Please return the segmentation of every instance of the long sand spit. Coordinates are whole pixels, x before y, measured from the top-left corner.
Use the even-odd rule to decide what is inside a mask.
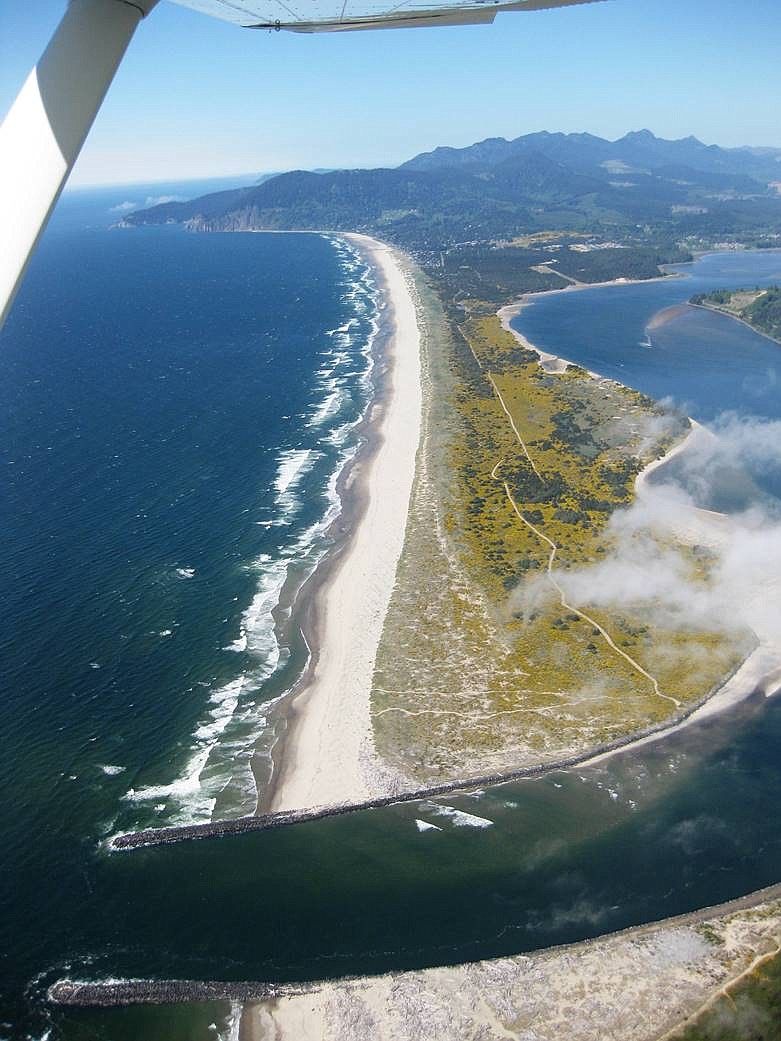
[[[360,472],[362,511],[344,552],[317,594],[311,661],[305,684],[286,707],[287,729],[278,751],[264,809],[277,812],[365,805],[398,793],[414,797],[416,786],[386,767],[375,752],[370,711],[370,694],[375,658],[403,544],[421,429],[421,339],[410,263],[397,251],[368,235],[347,235],[367,256],[384,286],[391,328],[385,359],[391,370],[385,392],[373,406],[380,415],[370,424],[374,446]],[[781,682],[781,643],[762,634],[757,649],[717,692],[709,691],[701,702],[661,726],[650,728],[590,752],[598,758],[649,740],[724,709],[762,689],[771,694]],[[519,301],[498,311],[502,326],[539,355],[542,369],[561,373],[569,362],[539,350],[509,324],[534,294],[528,294]],[[719,541],[725,537],[728,518],[694,509],[686,527]],[[693,434],[637,477],[637,495],[648,494],[647,474],[707,433],[695,424]],[[583,285],[548,292],[570,293],[597,286]],[[621,279],[601,285],[631,285],[634,281]],[[691,530],[677,532],[683,541],[691,541]],[[576,762],[588,761],[589,754],[572,756]],[[568,764],[546,764],[548,769]]]
[[[375,658],[395,579],[404,538],[421,426],[420,334],[411,283],[400,255],[384,244],[361,234],[348,236],[369,257],[382,282],[392,327],[385,358],[389,368],[386,392],[374,407],[380,413],[372,432],[375,446],[361,469],[363,512],[331,575],[318,594],[317,629],[312,644],[312,660],[307,682],[289,706],[283,752],[272,776],[269,808],[275,811],[370,799],[394,784],[374,753],[370,711],[370,694]]]
[[[272,984],[261,982],[127,979],[93,983],[61,978],[48,991],[49,1000],[60,1005],[104,1007],[189,1001],[227,1000],[241,1004],[233,1024],[241,1041],[415,1041],[453,1041],[457,1038],[512,1039],[519,1041],[601,1041],[608,1037],[629,1041],[670,1041],[722,1001],[728,1014],[739,997],[739,984],[781,951],[781,886],[776,885],[725,904],[572,944],[518,955],[451,966],[299,984]]]
[[[739,667],[696,702],[662,722],[550,762],[487,775],[467,775],[436,786],[419,786],[387,769],[374,748],[370,711],[370,692],[375,657],[403,543],[421,426],[420,336],[410,262],[390,247],[364,235],[351,235],[352,241],[366,252],[384,284],[392,323],[386,358],[391,370],[385,395],[376,403],[380,417],[371,423],[372,450],[359,477],[364,507],[341,558],[318,592],[309,672],[287,713],[287,731],[277,755],[265,811],[254,816],[191,826],[150,829],[112,837],[108,848],[119,850],[273,828],[350,812],[478,788],[571,767],[588,765],[659,739],[687,725],[702,721],[754,695],[770,696],[781,689],[781,639],[774,633],[758,631],[758,645]],[[731,518],[694,507],[678,514],[672,535],[682,542],[718,545],[730,536]],[[699,440],[714,436],[695,422],[691,434],[637,475],[636,496],[653,495],[648,476],[680,453],[695,449]],[[570,361],[541,351],[510,325],[530,295],[498,311],[501,323],[523,346],[536,352],[545,371],[562,372]],[[756,595],[779,595],[775,576],[768,576],[769,587]],[[577,292],[579,286],[553,292]]]
[[[241,1041],[345,1041],[366,1037],[447,1041],[456,1036],[544,1039],[566,1036],[591,1041],[610,1033],[632,1041],[674,1036],[677,1024],[695,1019],[765,954],[781,948],[778,888],[746,898],[743,906],[766,902],[752,913],[731,906],[567,948],[449,968],[288,988],[247,985],[247,991],[225,990],[234,1000],[247,1002],[240,1025]],[[296,822],[302,809],[320,807],[315,817],[394,800],[373,747],[369,700],[374,660],[402,548],[420,431],[420,337],[411,290],[400,256],[378,241],[355,235],[352,240],[368,253],[384,281],[395,328],[389,346],[390,384],[375,431],[378,443],[365,468],[365,511],[337,568],[321,591],[320,624],[308,683],[296,697],[270,808],[282,812],[255,823],[262,827]],[[711,699],[691,713],[690,720],[720,710],[753,692],[772,693],[781,682],[779,649],[764,633],[759,647]],[[696,537],[724,538],[726,518],[695,509],[691,521]],[[566,361],[541,353],[541,365],[549,371],[563,371]],[[508,325],[519,305],[499,311],[503,323],[522,343],[537,350]],[[596,752],[611,754],[639,742],[634,735]],[[640,738],[652,741],[683,722],[680,717]],[[637,495],[648,494],[648,469],[638,480]],[[178,998],[165,988],[168,1001],[193,999],[186,986]],[[151,834],[129,841],[128,846],[155,841]],[[697,923],[705,918],[711,930],[703,934]],[[69,991],[52,998],[75,1000]],[[690,438],[673,451],[684,451]],[[696,426],[691,438],[704,435]]]

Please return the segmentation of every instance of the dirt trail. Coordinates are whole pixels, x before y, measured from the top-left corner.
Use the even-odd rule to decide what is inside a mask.
[[[575,614],[596,628],[612,650],[625,659],[636,671],[650,682],[656,696],[672,703],[677,709],[681,709],[681,702],[677,699],[662,692],[657,679],[640,665],[637,661],[615,643],[611,636],[598,621],[573,605],[566,600],[564,592],[556,580],[553,573],[553,567],[558,549],[556,544],[525,517],[518,507],[510,491],[506,481],[502,481],[505,492],[517,516],[533,533],[550,547],[547,569],[548,578],[558,594],[562,608]]]
[[[494,380],[493,376],[489,373],[488,378],[492,386],[502,408],[506,415],[525,456],[537,478],[544,483],[544,480],[535,463],[528,449],[517,428],[513,418],[507,407],[501,394]],[[491,472],[493,477],[494,471]]]
[[[680,1036],[685,1029],[693,1025],[722,998],[726,999],[736,1013],[737,1007],[730,993],[735,986],[755,972],[762,965],[781,954],[781,942],[777,942],[776,947],[772,950],[755,957],[745,970],[724,984],[717,990],[697,1009],[683,1021],[659,1037],[656,1041],[671,1041],[675,1038]]]
[[[679,700],[661,691],[658,680],[622,649],[618,647],[610,635],[599,622],[566,601],[565,594],[553,575],[553,567],[559,547],[531,523],[525,517],[515,501],[506,482],[498,476],[497,471],[504,461],[500,459],[491,470],[491,477],[496,480],[501,480],[507,497],[514,511],[521,521],[541,540],[549,546],[550,550],[547,566],[547,576],[558,594],[563,608],[577,615],[594,626],[612,649],[623,658],[641,675],[651,683],[655,695],[680,709],[683,705]],[[459,327],[459,331],[479,367],[486,375],[507,418],[524,455],[536,476],[540,481],[544,480],[524,440],[521,435],[497,385],[492,374],[486,370],[463,329]]]
[[[500,460],[491,471],[492,478],[502,482],[506,495],[516,515],[538,538],[546,543],[550,550],[547,566],[547,576],[558,595],[562,607],[578,616],[596,628],[612,650],[623,658],[641,675],[650,682],[656,696],[673,704],[677,709],[681,709],[681,701],[661,691],[658,680],[624,650],[617,645],[610,635],[598,621],[576,607],[568,603],[563,590],[556,580],[553,569],[559,546],[523,515],[511,493],[508,483],[497,475],[497,471],[504,460]],[[535,463],[490,372],[488,377],[501,406],[507,417],[520,446],[533,471],[540,481],[544,480]]]

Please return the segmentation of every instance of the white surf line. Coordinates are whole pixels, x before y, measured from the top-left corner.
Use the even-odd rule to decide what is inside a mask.
[[[379,273],[378,285],[384,287],[388,333],[386,389],[382,398],[373,397],[372,408],[381,403],[378,417],[371,413],[376,445],[361,461],[360,479],[364,502],[338,562],[317,595],[317,642],[307,680],[291,701],[294,724],[288,729],[271,806],[276,811],[365,800],[386,790],[388,781],[374,749],[369,695],[376,655],[404,541],[421,427],[420,332],[413,288],[397,253],[385,244],[361,235],[349,238],[371,254],[371,267]]]

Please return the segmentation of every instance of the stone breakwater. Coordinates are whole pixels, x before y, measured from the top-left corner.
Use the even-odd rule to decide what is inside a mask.
[[[56,982],[47,990],[47,1000],[52,1004],[64,1006],[97,1007],[221,1000],[246,1004],[286,997],[313,995],[328,986],[370,983],[375,977],[344,976],[325,981],[282,983],[231,981],[168,980],[133,979],[89,982],[64,979]],[[647,934],[719,920],[753,909],[761,909],[754,917],[763,918],[762,907],[770,909],[763,914],[772,913],[772,903],[781,900],[781,884],[775,884],[732,900],[675,916],[659,922],[650,922],[572,944],[547,948],[542,953],[562,952],[572,954],[601,949],[606,940],[635,940]],[[465,967],[496,966],[501,978],[500,962],[484,961],[475,963],[466,963]],[[500,960],[502,966],[517,972],[517,962],[513,958]],[[389,978],[401,984],[408,973],[391,973]],[[572,968],[571,960],[567,967],[568,974]],[[524,963],[529,955],[521,955]]]
[[[47,990],[47,1000],[55,1005],[89,1007],[112,1007],[134,1004],[167,1004],[183,1002],[224,1000],[234,1002],[249,1002],[310,993],[323,984],[313,983],[274,984],[259,982],[177,980],[151,980],[130,979],[110,982],[83,982],[61,979]]]
[[[338,803],[297,810],[288,810],[198,824],[146,829],[113,836],[106,844],[111,852],[240,834],[277,828],[377,808],[432,798],[461,792],[466,793],[488,787],[523,779],[537,778],[549,773],[584,765],[592,760],[680,726],[709,700],[716,691],[712,690],[703,697],[669,719],[579,753],[555,761],[469,778],[464,778],[436,785],[386,795],[362,801]],[[720,684],[720,689],[741,668],[739,663]]]

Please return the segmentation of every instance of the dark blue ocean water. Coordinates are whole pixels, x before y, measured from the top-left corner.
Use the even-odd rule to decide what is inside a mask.
[[[278,605],[283,588],[303,581],[328,548],[327,529],[338,511],[335,478],[360,444],[356,428],[371,394],[372,344],[380,322],[374,284],[363,260],[343,241],[312,235],[194,236],[174,227],[108,230],[127,201],[148,199],[149,192],[129,189],[64,196],[0,338],[0,511],[0,704],[3,878],[10,883],[14,913],[2,915],[1,958],[10,977],[41,954],[58,905],[78,902],[85,858],[104,834],[155,822],[200,820],[254,811],[257,794],[249,757],[272,743],[265,709],[299,674],[307,651]],[[61,870],[58,888],[50,884],[54,862]]]
[[[272,832],[108,855],[101,837],[133,824],[239,813],[253,800],[247,755],[262,729],[263,700],[277,695],[304,658],[282,611],[274,634],[267,619],[284,571],[305,573],[325,548],[321,532],[334,505],[333,474],[355,443],[354,423],[369,392],[367,344],[376,326],[371,285],[360,262],[336,244],[315,236],[191,236],[171,228],[112,233],[72,215],[50,230],[0,344],[3,471],[2,588],[3,878],[7,885],[1,924],[3,1035],[77,1039],[199,1041],[229,1027],[228,1007],[64,1013],[45,1008],[44,987],[61,976],[285,980],[461,961],[570,941],[724,900],[781,879],[781,844],[773,811],[781,778],[781,705],[759,697],[730,714],[608,763],[445,801],[393,807]],[[638,347],[650,315],[696,291],[682,282],[618,289],[607,320],[595,298],[590,318],[615,330],[612,348],[580,322],[576,329],[605,361],[620,367],[632,349],[642,361],[656,350]],[[766,354],[741,356],[747,330],[717,318],[734,360],[733,383],[754,377],[780,348],[756,336]],[[695,378],[681,395],[659,367],[657,395],[677,394],[695,415],[723,410]],[[767,255],[739,276],[716,272],[713,278],[755,283]],[[675,296],[629,307],[634,294],[672,292]],[[643,365],[622,378],[639,387]],[[421,833],[416,818],[438,825]]]

